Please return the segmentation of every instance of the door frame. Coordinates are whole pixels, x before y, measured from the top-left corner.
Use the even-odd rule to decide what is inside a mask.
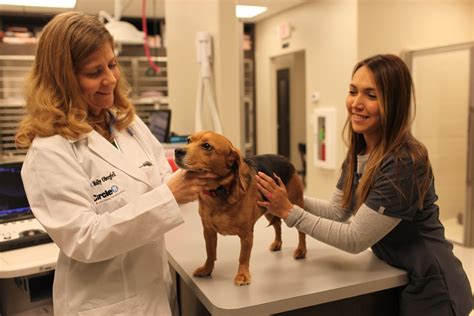
[[[273,154],[278,152],[278,141],[277,124],[278,126],[277,89],[276,85],[277,79],[277,71],[281,69],[290,68],[290,160],[295,166],[297,170],[302,170],[303,163],[298,148],[298,143],[307,143],[307,130],[308,122],[306,87],[306,53],[304,49],[270,57],[270,95],[272,107],[269,115],[271,119],[271,126],[272,132],[269,136],[268,140],[271,144]]]
[[[474,163],[474,42],[467,42],[456,44],[436,47],[414,50],[410,50],[402,52],[401,56],[406,63],[411,73],[413,73],[413,61],[414,57],[424,56],[443,53],[444,52],[452,52],[460,50],[469,50],[470,58],[468,103],[469,108],[468,131],[467,158],[466,190],[466,207],[464,211],[464,228],[463,245],[467,247],[474,247]]]

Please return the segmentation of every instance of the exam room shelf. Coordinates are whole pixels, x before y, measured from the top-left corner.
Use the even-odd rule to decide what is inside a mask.
[[[15,45],[0,43],[0,156],[7,156],[24,155],[26,151],[16,149],[14,141],[14,136],[19,123],[25,112],[24,106],[23,85],[28,72],[33,65],[36,46],[31,44],[21,45]],[[136,107],[137,113],[147,124],[149,120],[149,114],[155,109],[168,106],[168,87],[166,50],[163,48],[151,50],[153,62],[161,69],[158,73],[153,72],[146,58],[143,54],[143,47],[138,47],[125,46],[118,58],[126,78],[132,88],[131,98]],[[157,97],[141,97],[151,92]]]

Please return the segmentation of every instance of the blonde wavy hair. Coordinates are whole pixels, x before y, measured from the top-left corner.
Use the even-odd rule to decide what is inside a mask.
[[[88,111],[88,105],[82,93],[76,76],[77,66],[89,56],[106,44],[110,45],[113,50],[113,38],[97,17],[77,12],[67,12],[56,15],[44,28],[37,47],[34,64],[26,80],[25,89],[25,97],[27,114],[21,122],[15,138],[17,148],[29,148],[35,136],[46,137],[58,134],[68,139],[77,139],[81,135],[89,132],[94,129],[103,135],[107,134],[100,122],[105,118],[107,110],[102,110],[99,115],[94,115]],[[134,119],[135,112],[133,104],[129,100],[127,96],[130,90],[129,86],[125,80],[119,66],[120,77],[114,92],[114,104],[111,108],[116,114],[115,128],[123,129],[130,125]]]
[[[384,160],[389,156],[393,155],[397,163],[407,152],[413,163],[413,171],[422,169],[422,172],[412,172],[414,184],[418,194],[417,206],[422,209],[424,197],[433,180],[431,166],[426,147],[411,134],[411,127],[415,114],[414,90],[411,76],[408,67],[398,56],[387,54],[372,56],[356,64],[353,70],[352,76],[359,69],[365,66],[372,73],[376,86],[379,103],[379,109],[381,120],[381,137],[378,143],[370,154],[364,173],[354,193],[353,185],[357,163],[357,155],[363,151],[366,145],[363,135],[354,133],[349,114],[344,127],[345,141],[348,146],[348,152],[342,168],[346,170],[343,186],[343,207],[350,208],[352,202],[355,197],[355,210],[357,210],[367,197],[373,183],[375,175]],[[399,186],[395,187],[402,192]]]

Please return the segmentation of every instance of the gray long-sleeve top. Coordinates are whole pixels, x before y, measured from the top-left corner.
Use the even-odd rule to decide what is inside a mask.
[[[305,210],[295,205],[285,221],[289,227],[295,227],[299,230],[316,239],[340,249],[352,253],[360,253],[375,244],[400,223],[401,219],[384,215],[375,210],[370,209],[366,204],[362,204],[353,217],[351,210],[342,208],[342,200],[343,192],[337,188],[330,201],[307,197],[305,197]],[[357,161],[357,173],[361,176],[364,172],[369,155],[359,155]]]
[[[331,200],[329,201],[307,197],[305,197],[305,210],[295,205],[285,221],[289,227],[294,227],[318,240],[348,252],[353,253],[359,253],[370,247],[382,238],[394,228],[401,220],[401,219],[380,214],[363,204],[353,217],[351,210],[342,208],[342,191],[336,189]]]

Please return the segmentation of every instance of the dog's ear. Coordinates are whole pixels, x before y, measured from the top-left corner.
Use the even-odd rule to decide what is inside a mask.
[[[246,192],[250,183],[250,179],[251,175],[249,166],[245,163],[242,156],[240,152],[236,147],[232,147],[227,159],[228,165],[232,168],[235,175],[236,184],[229,197],[229,203],[233,204],[241,197],[242,193]]]
[[[239,164],[239,160],[241,156],[240,152],[236,148],[232,146],[229,153],[227,154],[226,159],[226,164],[230,169],[234,168],[234,165]]]

